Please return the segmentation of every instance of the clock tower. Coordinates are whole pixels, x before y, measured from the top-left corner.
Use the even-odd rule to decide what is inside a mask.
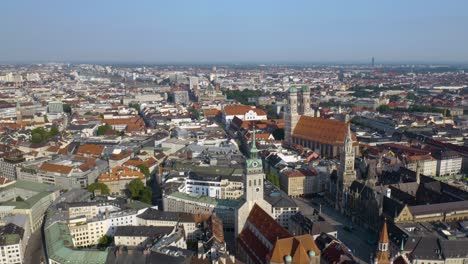
[[[266,212],[271,215],[272,207],[268,202],[264,200],[264,181],[265,175],[263,171],[263,167],[262,160],[258,156],[258,150],[256,146],[256,141],[255,124],[253,127],[252,139],[252,143],[249,156],[246,160],[246,164],[244,182],[244,202],[236,209],[235,218],[235,234],[236,236],[241,232],[245,225],[247,219],[254,205],[256,204],[262,208]]]
[[[263,190],[264,192],[263,183],[264,177],[262,160],[258,156],[258,150],[256,146],[256,136],[255,127],[254,125],[252,136],[252,145],[250,151],[250,157],[246,161],[246,173],[244,185],[245,187],[245,198],[247,202],[263,200]]]

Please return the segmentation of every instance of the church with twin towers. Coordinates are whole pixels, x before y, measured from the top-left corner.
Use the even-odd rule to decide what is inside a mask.
[[[300,145],[314,151],[322,157],[333,158],[338,158],[344,149],[344,144],[349,132],[349,123],[338,120],[321,118],[319,111],[311,108],[311,91],[309,87],[304,86],[299,89],[295,87],[290,87],[288,91],[288,105],[284,108],[285,130],[285,141],[292,145]],[[355,135],[350,135],[353,141],[354,151],[359,150]]]

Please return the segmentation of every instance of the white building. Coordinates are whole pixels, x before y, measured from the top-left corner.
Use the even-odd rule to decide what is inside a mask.
[[[240,198],[243,194],[243,182],[242,176],[231,176],[227,177],[217,176],[201,176],[192,172],[191,172],[187,178],[185,178],[185,184],[180,191],[186,193],[190,195],[207,196],[212,197],[218,199],[236,199]]]
[[[63,107],[63,103],[59,101],[52,101],[48,103],[48,112],[51,113],[55,114],[59,113],[63,113],[64,112]]]
[[[437,176],[441,176],[456,175],[460,173],[462,165],[462,158],[457,152],[448,150],[446,151],[441,150],[435,153],[434,156],[437,160]]]
[[[26,247],[27,240],[24,239],[24,229],[14,224],[10,224],[0,227],[0,264],[19,264],[23,263],[24,252]]]
[[[267,114],[264,110],[255,108],[251,106],[239,105],[227,105],[229,106],[225,106],[222,112],[223,118],[223,122],[227,125],[229,125],[234,118],[235,117],[237,117],[243,121],[250,121],[267,120]]]

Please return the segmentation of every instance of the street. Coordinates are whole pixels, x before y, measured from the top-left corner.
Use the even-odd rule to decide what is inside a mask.
[[[31,235],[26,248],[24,256],[24,263],[27,264],[38,264],[46,258],[44,258],[43,239],[41,229],[40,227],[38,230],[37,230],[32,234]]]
[[[368,244],[368,240],[376,240],[378,235],[364,229],[362,227],[356,226],[348,219],[323,202],[318,198],[313,198],[314,202],[312,204],[312,199],[298,198],[293,198],[299,207],[301,213],[305,215],[312,214],[314,209],[320,210],[320,203],[321,205],[321,216],[329,223],[337,228],[338,232],[338,239],[344,243],[347,247],[351,249],[357,260],[363,263],[369,263],[370,257],[375,251],[374,247]],[[347,231],[343,229],[346,226],[353,226],[355,229],[351,231]]]

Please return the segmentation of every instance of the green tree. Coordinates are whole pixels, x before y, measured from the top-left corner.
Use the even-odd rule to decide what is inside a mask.
[[[39,144],[43,142],[43,138],[41,134],[39,133],[32,133],[31,136],[31,142],[37,144]]]
[[[394,102],[398,102],[400,100],[400,96],[398,95],[392,95],[389,97],[390,101]]]
[[[99,126],[97,131],[97,135],[99,136],[104,135],[110,130],[112,130],[112,126],[108,125],[110,124],[105,124],[100,126]]]
[[[254,90],[246,89],[241,91],[239,90],[230,90],[226,91],[226,95],[228,99],[233,99],[236,101],[246,105],[249,104],[253,104],[248,101],[249,98],[257,98],[265,94],[263,93],[265,92],[258,90]]]
[[[145,188],[144,184],[143,183],[140,179],[135,179],[129,182],[131,183],[128,184],[128,188],[133,199],[138,199],[141,191]]]
[[[44,115],[44,122],[47,123],[49,122],[48,117],[47,115]]]
[[[34,143],[39,144],[45,142],[51,138],[55,136],[59,133],[58,129],[56,127],[52,127],[51,130],[48,130],[43,127],[38,127],[40,128],[36,128],[31,131],[31,142]]]
[[[90,192],[94,192],[96,190],[100,190],[101,194],[106,194],[106,195],[110,194],[110,192],[109,188],[106,184],[102,183],[91,183],[87,188],[88,191]]]
[[[140,112],[140,104],[136,103],[130,103],[129,106],[130,108],[134,108],[137,112]]]
[[[280,183],[279,176],[270,172],[266,174],[266,176],[267,180],[271,182],[274,185],[278,187],[280,187]]]
[[[67,113],[71,114],[72,111],[71,106],[70,104],[64,104],[63,107],[64,112]]]
[[[108,247],[108,246],[112,244],[113,240],[113,237],[105,235],[101,237],[98,242],[98,248],[104,249]]]
[[[142,164],[137,166],[139,168],[140,172],[144,174],[147,179],[150,178],[151,174],[148,167]]]
[[[150,204],[152,203],[152,192],[150,187],[145,187],[140,191],[139,195],[138,200],[145,203]]]
[[[380,112],[378,113],[386,113],[391,112],[391,110],[389,106],[387,105],[381,105],[376,109]]]
[[[406,99],[411,100],[416,100],[417,98],[418,97],[414,94],[416,93],[410,92],[409,92],[406,97]]]
[[[59,134],[60,133],[58,128],[56,126],[52,126],[49,132],[49,137],[51,138]]]

